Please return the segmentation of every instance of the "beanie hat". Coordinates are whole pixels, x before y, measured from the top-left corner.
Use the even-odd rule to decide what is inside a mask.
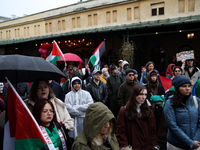
[[[138,74],[138,72],[134,69],[133,68],[134,74]]]
[[[79,82],[77,83],[81,84],[81,81],[78,79],[76,79],[72,81],[72,88],[74,86],[75,82]]]
[[[177,76],[175,76],[172,81],[172,84],[175,88],[176,91],[181,85],[186,84],[191,84],[191,82],[189,78],[185,76],[181,75]]]
[[[134,71],[135,70],[128,68],[125,73],[126,73],[126,75],[131,72],[135,73],[134,72]]]

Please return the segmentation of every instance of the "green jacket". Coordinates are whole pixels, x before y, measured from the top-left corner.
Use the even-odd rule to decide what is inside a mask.
[[[114,116],[110,110],[104,104],[100,102],[96,102],[96,103],[91,104],[86,111],[86,115],[83,124],[83,129],[80,134],[76,138],[72,147],[72,150],[111,150],[102,145],[100,146],[96,146],[92,145],[92,142],[93,140],[102,128],[108,121],[112,120],[113,124],[113,131],[111,134],[111,139],[110,143],[112,150],[119,150],[119,147],[118,142],[114,133],[114,132],[116,125],[116,121]]]

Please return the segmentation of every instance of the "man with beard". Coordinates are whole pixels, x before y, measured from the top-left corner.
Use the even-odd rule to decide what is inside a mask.
[[[129,68],[126,71],[126,81],[122,84],[120,85],[118,93],[118,103],[120,107],[121,107],[125,106],[131,95],[134,91],[133,92],[133,87],[138,84],[140,83],[135,82],[134,79],[134,70]]]
[[[89,83],[88,84],[86,87],[86,89],[91,95],[95,103],[96,102],[103,102],[101,103],[106,104],[108,97],[107,87],[106,84],[104,84],[101,80],[100,82],[101,71],[95,69],[93,72],[92,76],[93,78],[93,80]]]
[[[183,69],[182,75],[184,75],[189,78],[189,79],[193,81],[192,84],[193,85],[200,77],[200,71],[198,67],[196,67],[196,65],[194,63],[194,59],[189,59],[184,62],[183,60],[183,64],[181,68]]]
[[[151,96],[156,95],[160,95],[160,96],[165,94],[165,91],[162,85],[158,80],[158,76],[156,72],[157,71],[152,71],[148,74],[147,78],[148,80],[147,85],[145,85],[147,89],[147,99],[150,101]],[[162,107],[163,103],[161,102],[154,102],[156,103],[152,103],[152,110],[153,110],[156,121],[156,128],[158,132],[159,121],[162,113]]]

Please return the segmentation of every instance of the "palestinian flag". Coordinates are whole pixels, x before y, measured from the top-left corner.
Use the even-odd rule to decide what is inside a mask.
[[[55,65],[58,59],[62,58],[63,57],[64,59],[64,56],[58,45],[54,39],[53,43],[52,50],[48,57],[46,58],[46,62],[47,61]]]
[[[164,88],[165,92],[167,92],[172,86],[172,80],[163,76],[159,75],[160,80]]]
[[[9,121],[7,122],[5,126],[4,139],[4,150],[39,150],[44,147],[48,147],[39,126],[29,110],[23,101],[14,88],[11,83],[7,80],[7,81],[9,85],[7,99],[7,104]]]
[[[90,60],[93,66],[97,65],[100,59],[104,53],[105,51],[105,41],[103,41],[97,48],[94,52],[90,58]]]

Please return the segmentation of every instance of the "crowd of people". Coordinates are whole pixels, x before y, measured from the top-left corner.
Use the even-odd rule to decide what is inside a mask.
[[[60,150],[70,149],[75,150],[155,150],[160,150],[157,136],[161,117],[163,111],[168,129],[166,146],[167,150],[188,150],[196,149],[200,147],[200,88],[200,70],[196,67],[193,59],[188,60],[183,60],[181,67],[175,63],[171,63],[167,68],[165,77],[171,79],[172,87],[166,92],[161,81],[159,72],[156,70],[154,62],[150,61],[138,71],[134,69],[130,68],[130,64],[125,60],[118,60],[118,66],[114,64],[101,66],[100,63],[90,69],[88,65],[82,69],[75,67],[67,67],[66,63],[63,71],[66,76],[66,80],[62,86],[58,83],[54,81],[41,78],[32,83],[31,89],[27,83],[18,83],[14,85],[20,95],[40,126],[42,133],[48,136],[52,144],[51,146]],[[4,84],[3,91],[3,100],[0,98],[0,132],[2,133],[0,139],[2,144],[3,136],[3,127],[5,123],[7,95],[8,86]]]

